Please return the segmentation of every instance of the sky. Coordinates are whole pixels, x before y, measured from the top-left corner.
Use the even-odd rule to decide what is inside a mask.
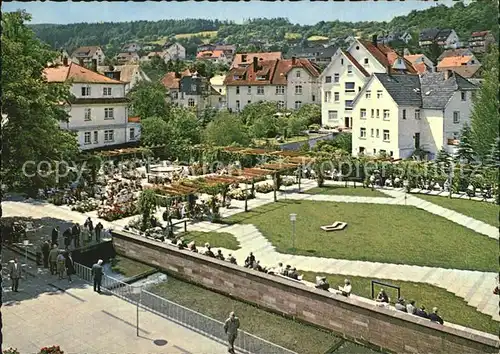
[[[452,6],[453,0],[426,1],[416,0],[399,1],[325,2],[311,2],[307,1],[287,2],[270,2],[254,0],[247,2],[196,2],[192,1],[180,2],[7,2],[2,3],[2,11],[13,11],[19,9],[24,9],[33,16],[32,23],[54,23],[63,24],[83,22],[118,22],[144,20],[155,21],[165,19],[199,18],[210,19],[230,20],[238,22],[251,18],[262,18],[287,17],[292,23],[307,24],[314,24],[320,21],[390,21],[394,16],[404,15],[413,10],[421,10],[434,6],[438,3]]]

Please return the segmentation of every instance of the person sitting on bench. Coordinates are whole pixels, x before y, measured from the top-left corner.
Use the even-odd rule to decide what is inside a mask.
[[[315,288],[328,291],[330,287],[326,277],[322,276],[317,278],[317,282],[315,286]]]
[[[342,295],[347,297],[350,296],[352,289],[352,287],[349,279],[345,279],[344,283],[344,287],[340,286],[338,288],[341,292]]]

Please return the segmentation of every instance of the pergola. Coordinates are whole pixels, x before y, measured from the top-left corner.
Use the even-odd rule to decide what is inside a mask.
[[[134,148],[127,148],[119,149],[104,151],[99,152],[98,155],[105,157],[121,157],[127,155],[136,155],[140,153],[141,154],[147,151],[148,149],[149,148],[141,147],[138,147]]]

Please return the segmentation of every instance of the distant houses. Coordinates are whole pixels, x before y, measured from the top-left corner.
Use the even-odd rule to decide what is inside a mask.
[[[100,46],[82,46],[73,51],[71,58],[72,62],[74,62],[80,65],[85,66],[92,64],[93,60],[96,60],[98,65],[102,65],[104,63],[105,57],[104,53]]]
[[[429,28],[421,31],[419,35],[419,46],[423,48],[430,47],[434,43],[441,47],[446,48],[459,48],[461,45],[460,40],[456,32],[452,29],[447,29]]]
[[[488,46],[495,43],[495,39],[491,31],[480,31],[476,32],[473,32],[468,40],[468,44],[472,51],[476,53],[483,53],[487,51]]]

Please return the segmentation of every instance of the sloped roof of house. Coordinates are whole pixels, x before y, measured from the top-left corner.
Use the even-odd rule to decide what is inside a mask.
[[[440,30],[436,28],[426,28],[428,29],[423,29],[419,34],[419,40],[422,41],[430,41],[434,40],[437,36]]]
[[[429,109],[444,109],[452,96],[457,90],[474,90],[478,88],[466,79],[455,73],[445,79],[445,72],[436,72],[434,73],[427,73],[421,76],[420,76],[422,99],[422,107]]]
[[[202,51],[197,54],[196,58],[199,59],[213,59],[217,58],[224,57],[224,52],[221,50],[209,50],[205,51]]]
[[[124,82],[115,80],[86,68],[79,65],[71,61],[67,66],[63,65],[60,65],[44,69],[43,73],[48,83],[49,82],[65,82],[69,81],[77,83],[98,83],[121,84]]]
[[[300,58],[301,59],[265,60],[259,61],[257,69],[255,70],[253,63],[245,67],[236,67],[231,69],[228,73],[224,82],[225,85],[233,86],[246,85],[287,85],[287,73],[294,68],[302,68],[308,72],[313,77],[319,77],[320,73],[318,67],[309,60]],[[264,76],[266,80],[257,80],[259,76]],[[242,79],[236,79],[235,76],[240,76]]]
[[[163,77],[161,81],[164,86],[169,89],[179,89],[180,85],[180,79],[185,76],[191,76],[192,74],[188,68],[178,75],[174,72],[169,72]]]
[[[396,74],[376,73],[373,75],[377,78],[397,104],[403,106],[421,106],[422,100],[420,93],[420,79],[418,75]]]
[[[211,85],[220,86],[224,84],[225,76],[226,75],[215,75],[210,79],[210,83]]]
[[[262,53],[241,53],[235,54],[231,67],[232,68],[243,65],[253,64],[253,58],[256,57],[261,61],[265,61],[283,59],[282,52],[264,52]],[[246,60],[244,62],[243,60],[243,56],[246,56]]]
[[[138,52],[122,52],[117,55],[116,58],[120,60],[129,61],[140,58],[138,57],[140,56],[136,53]]]
[[[483,65],[461,65],[463,66],[441,68],[439,67],[438,66],[437,71],[443,71],[450,70],[454,72],[467,79],[475,77],[480,73],[482,66]]]
[[[400,57],[392,48],[383,44],[377,43],[376,45],[369,41],[363,40],[358,40],[360,44],[362,44],[377,60],[382,65],[387,68],[387,67],[391,68],[388,70],[392,73],[396,71],[391,67],[394,63],[396,59]],[[413,64],[404,58],[402,58],[404,62],[406,70],[409,73],[416,74],[416,72],[412,65]]]
[[[491,33],[491,31],[476,31],[478,32],[474,32],[471,34],[471,38],[476,37],[483,37]]]
[[[424,56],[423,54],[412,54],[408,55],[406,55],[403,57],[412,63],[413,63]]]
[[[104,75],[105,72],[114,71],[119,71],[120,73],[120,81],[125,82],[131,82],[133,78],[136,73],[141,71],[140,66],[137,64],[125,64],[127,65],[122,65],[112,66],[112,71],[110,67],[111,66],[98,66],[98,72]]]
[[[424,57],[424,55],[422,54],[416,54],[412,55],[407,55],[403,57],[410,62],[417,73],[421,74],[429,70],[431,68],[424,62],[416,62],[420,59]]]
[[[443,51],[443,52],[438,58],[438,62],[442,60],[443,58],[450,57],[462,56],[471,55],[473,54],[471,50],[467,48],[461,48],[457,49],[450,49]]]
[[[92,57],[100,47],[98,46],[83,46],[78,48],[73,52],[72,57],[83,58]]]
[[[456,67],[460,66],[465,65],[470,62],[473,58],[472,56],[449,56],[451,57],[446,57],[441,60],[436,67],[441,68]]]
[[[128,123],[140,123],[141,121],[140,117],[138,116],[134,116],[132,117],[128,117]]]
[[[437,40],[446,40],[453,31],[452,29],[443,29],[439,31],[436,37]]]
[[[363,67],[349,52],[342,50],[342,52],[352,63],[365,77],[369,77],[370,76],[369,74]]]
[[[306,56],[309,54],[313,54],[315,58],[322,59],[330,59],[336,52],[338,48],[333,45],[325,47],[321,46],[309,47],[297,47],[292,50],[289,55],[295,56],[297,57]]]

